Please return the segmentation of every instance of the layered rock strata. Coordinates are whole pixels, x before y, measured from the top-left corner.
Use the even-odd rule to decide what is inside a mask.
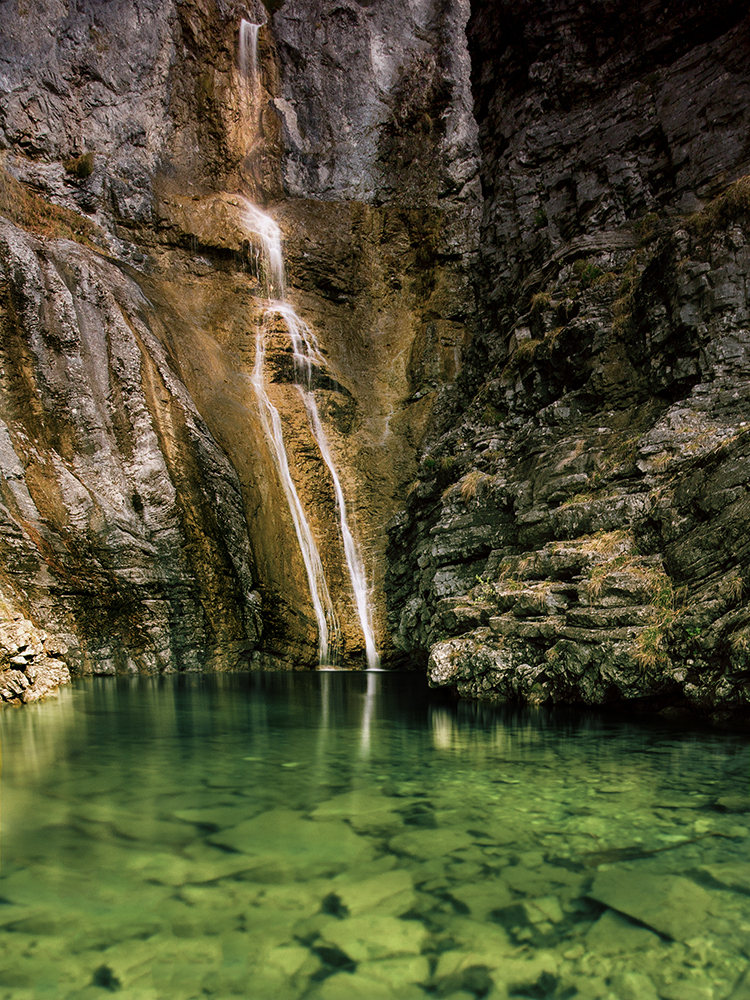
[[[455,377],[474,307],[469,278],[478,245],[478,164],[469,90],[465,0],[417,7],[399,0],[367,8],[354,3],[243,5],[203,0],[164,4],[129,3],[3,7],[0,13],[1,279],[4,392],[2,582],[10,608],[64,637],[72,671],[97,673],[315,665],[317,653],[315,618],[294,528],[263,433],[251,382],[258,326],[265,326],[267,388],[281,417],[293,477],[315,534],[342,628],[341,659],[357,663],[364,649],[344,564],[335,493],[294,382],[288,333],[264,303],[267,287],[262,245],[245,220],[246,198],[263,205],[282,227],[290,301],[316,337],[326,363],[315,373],[314,390],[369,577],[379,647],[388,654],[383,592],[385,523],[400,506],[439,386]],[[260,24],[257,80],[239,71],[238,32],[241,17]]]
[[[56,694],[59,686],[70,682],[70,674],[64,659],[68,651],[65,646],[48,634],[34,627],[31,622],[18,616],[10,617],[4,609],[8,619],[0,623],[0,702],[18,705],[30,703]]]
[[[691,3],[674,18],[657,5],[611,4],[606,10],[502,4],[475,4],[470,33],[476,113],[480,123],[484,209],[479,287],[484,319],[456,388],[447,390],[407,508],[392,524],[389,586],[391,621],[400,649],[427,662],[432,683],[452,685],[468,696],[601,703],[643,698],[666,710],[694,709],[722,720],[747,716],[750,694],[747,524],[750,373],[748,310],[750,195],[747,119],[749,21],[744,6],[729,4],[716,13]]]

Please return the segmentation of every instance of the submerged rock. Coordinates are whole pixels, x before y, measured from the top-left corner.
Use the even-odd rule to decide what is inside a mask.
[[[709,918],[714,902],[711,894],[693,881],[678,875],[658,875],[613,867],[598,873],[588,894],[592,898],[650,927],[658,933],[678,941],[685,941],[699,934]]]
[[[373,849],[368,840],[353,833],[346,824],[332,820],[327,822],[313,822],[302,817],[300,813],[289,810],[275,809],[207,837],[210,843],[248,857],[245,869],[259,871],[277,866],[288,876],[296,872],[298,877],[312,878],[322,875],[333,875],[356,863],[361,863],[372,859]]]
[[[721,811],[731,813],[743,813],[750,812],[750,796],[735,795],[733,796],[722,796],[716,802],[716,806]]]
[[[400,920],[393,917],[369,914],[332,922],[327,925],[323,933],[324,940],[336,946],[355,963],[368,960],[392,958],[400,956],[419,955],[427,939],[427,931],[419,921]]]
[[[659,936],[645,927],[635,924],[619,913],[612,910],[606,910],[586,934],[587,945],[594,952],[605,955],[615,955],[621,953],[630,953],[657,947],[661,942]]]

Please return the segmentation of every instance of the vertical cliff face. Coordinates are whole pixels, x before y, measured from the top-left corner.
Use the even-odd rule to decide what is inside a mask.
[[[470,331],[475,303],[470,278],[478,247],[479,197],[476,129],[471,111],[465,26],[469,12],[466,2],[410,4],[399,1],[374,5],[286,2],[270,20],[279,60],[279,84],[272,102],[280,117],[282,142],[281,175],[288,197],[280,211],[292,286],[291,296],[324,345],[339,392],[322,393],[321,400],[331,416],[329,426],[374,586],[380,640],[386,653],[390,646],[382,596],[385,524],[399,506],[414,475],[415,458],[440,387],[455,378]]]
[[[750,23],[743,5],[681,5],[678,14],[658,5],[476,4],[469,32],[476,111],[482,156],[483,213],[479,283],[482,324],[456,388],[446,396],[407,509],[393,524],[389,585],[393,626],[402,650],[428,657],[431,678],[471,695],[596,703],[649,696],[657,706],[698,708],[720,719],[745,714],[750,701],[746,551],[748,347],[748,108]]]
[[[216,665],[234,666],[237,652],[253,648],[260,630],[254,570],[237,474],[217,444],[171,365],[157,334],[163,331],[140,287],[109,261],[71,242],[39,239],[6,223],[1,232],[3,350],[3,551],[2,586],[5,597],[49,629],[70,636],[72,667],[113,673],[117,668],[151,670],[193,666],[215,646]]]
[[[238,475],[208,430],[167,351],[164,321],[144,291],[144,275],[152,266],[142,242],[156,222],[155,183],[184,129],[170,102],[178,58],[186,44],[184,22],[168,4],[4,5],[2,9],[2,120],[4,156],[1,186],[4,222],[0,252],[3,340],[3,593],[11,613],[21,612],[64,638],[73,670],[102,672],[236,666],[257,644],[261,626],[256,579]]]
[[[379,647],[429,665],[432,679],[471,695],[598,702],[648,696],[661,706],[696,706],[726,719],[750,702],[746,551],[748,347],[748,18],[743,5],[578,4],[484,3],[465,0],[276,2],[66,3],[0,3],[0,235],[2,588],[6,618],[26,617],[59,637],[26,644],[54,662],[64,644],[73,670],[118,671],[314,665],[318,655],[318,622],[295,526],[264,417],[255,364],[263,332],[263,391],[278,415],[292,480],[317,544],[340,627],[342,660],[360,663],[365,644],[346,561],[337,487],[309,414],[314,401],[366,572]],[[277,222],[282,238],[287,299],[269,283],[268,246],[248,214],[248,198]],[[287,319],[291,309],[318,346],[304,396]],[[34,686],[13,633],[6,644],[11,699]],[[258,24],[257,73],[239,70],[238,33],[241,18]]]
[[[465,2],[363,6],[356,3],[277,4],[273,16],[262,6],[212,2],[67,4],[50,2],[0,5],[0,212],[4,217],[0,254],[3,338],[3,589],[8,615],[22,614],[66,639],[69,664],[77,671],[223,669],[255,663],[310,666],[317,658],[316,623],[299,546],[263,427],[253,380],[257,329],[267,331],[266,383],[281,419],[293,478],[316,536],[342,627],[342,657],[359,656],[364,646],[346,570],[335,491],[294,382],[288,331],[263,305],[268,289],[262,242],[247,224],[246,198],[260,204],[277,220],[283,235],[289,301],[317,339],[324,359],[312,387],[369,578],[379,644],[387,655],[383,591],[385,523],[401,505],[439,388],[456,375],[473,308],[469,278],[478,245],[478,161],[469,92]],[[250,81],[237,67],[240,18],[259,23],[258,80]]]

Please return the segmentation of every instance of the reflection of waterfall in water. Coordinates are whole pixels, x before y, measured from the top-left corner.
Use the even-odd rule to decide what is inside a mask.
[[[252,23],[243,18],[240,22],[239,35],[239,52],[238,57],[240,74],[244,80],[248,81],[250,87],[254,89],[258,73],[258,61],[257,57],[259,24]]]
[[[244,198],[245,211],[244,222],[248,231],[260,238],[263,249],[265,282],[268,299],[266,313],[278,315],[283,321],[289,335],[293,353],[296,386],[305,404],[310,430],[333,482],[346,564],[354,595],[357,614],[364,638],[368,668],[378,668],[379,658],[375,644],[369,595],[364,567],[349,525],[343,491],[313,392],[314,371],[327,367],[312,332],[285,300],[285,281],[280,230],[272,219]],[[264,430],[271,447],[294,523],[302,553],[319,631],[319,651],[321,663],[326,663],[339,642],[338,628],[319,553],[290,473],[283,437],[280,416],[268,397],[264,381],[265,339],[262,327],[256,336],[256,357],[252,381],[260,406]]]
[[[362,719],[361,729],[360,748],[361,754],[364,758],[369,755],[370,745],[370,733],[372,721],[375,712],[378,687],[380,678],[375,671],[368,672],[367,689],[366,693]]]

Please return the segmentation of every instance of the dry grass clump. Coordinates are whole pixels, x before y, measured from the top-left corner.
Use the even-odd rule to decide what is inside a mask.
[[[94,152],[88,152],[81,155],[63,161],[63,167],[68,175],[78,180],[83,180],[92,174],[94,169]]]
[[[672,614],[674,606],[674,593],[672,583],[661,565],[640,554],[630,532],[621,529],[609,532],[601,532],[587,539],[585,547],[590,552],[601,558],[591,569],[588,582],[588,591],[591,597],[595,599],[601,594],[607,578],[613,573],[625,573],[637,578],[643,591],[648,593],[650,601],[659,611],[660,616],[664,613]]]
[[[699,235],[704,236],[727,226],[750,213],[750,174],[738,179],[701,211],[691,216],[687,223],[688,228]]]
[[[579,282],[580,286],[583,290],[587,289],[599,279],[604,273],[602,269],[594,262],[589,260],[579,259],[574,262],[572,269],[575,277]]]
[[[70,239],[94,249],[98,249],[92,241],[92,237],[96,234],[97,228],[92,222],[74,212],[49,202],[18,181],[0,166],[0,214],[22,228],[44,237]]]
[[[536,353],[543,341],[535,338],[526,338],[517,346],[503,370],[501,377],[507,379],[513,377],[524,365],[532,363]]]
[[[544,341],[549,347],[553,347],[566,327],[562,326],[558,326],[551,329],[545,333]]]
[[[537,292],[531,298],[530,307],[532,314],[542,312],[550,306],[552,302],[552,295],[548,292]]]
[[[603,531],[582,540],[586,548],[605,557],[611,557],[622,554],[625,552],[637,554],[635,542],[632,535],[622,528],[608,532]]]
[[[612,309],[613,319],[612,328],[614,335],[621,335],[628,329],[632,316],[637,288],[640,280],[638,251],[632,255],[624,269],[622,277]]]
[[[669,656],[665,645],[666,635],[666,628],[662,622],[646,627],[636,640],[634,657],[639,666],[646,670],[653,669],[669,664]]]
[[[532,360],[542,341],[532,338],[527,338],[520,343],[513,355],[512,361],[517,362],[528,360]]]
[[[492,477],[479,470],[472,470],[459,481],[458,488],[460,493],[464,501],[468,501],[476,497],[483,483],[484,483]]]
[[[744,581],[739,570],[735,570],[732,574],[726,577],[719,586],[719,593],[724,599],[733,603],[737,602],[742,598],[744,591]]]
[[[734,654],[747,654],[750,649],[750,629],[745,628],[733,634],[730,640],[730,645]]]

